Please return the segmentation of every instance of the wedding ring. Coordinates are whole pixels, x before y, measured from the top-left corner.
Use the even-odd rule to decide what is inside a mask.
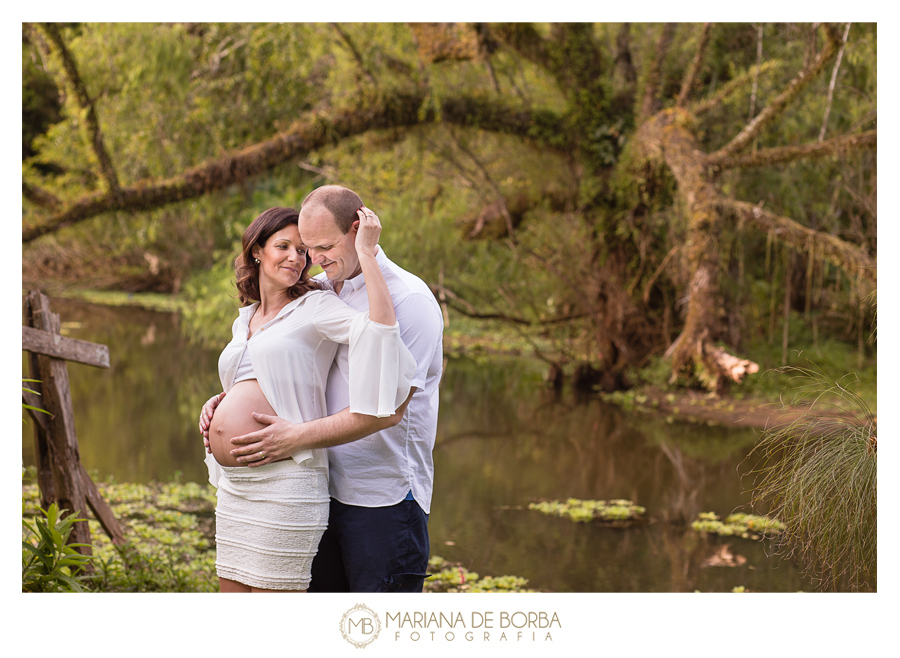
[[[261,459],[265,457],[265,452],[266,451],[262,450],[260,452],[260,457]]]

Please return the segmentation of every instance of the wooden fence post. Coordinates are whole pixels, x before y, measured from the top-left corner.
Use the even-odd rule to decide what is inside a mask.
[[[43,422],[34,422],[35,457],[37,470],[39,488],[41,495],[41,505],[42,509],[48,509],[50,504],[57,499],[55,489],[47,434],[48,430],[45,417],[41,414],[37,414]],[[30,383],[28,387],[40,394],[42,393],[42,383],[39,376],[40,370],[37,353],[29,352],[29,358],[31,378],[39,381],[34,383]],[[32,303],[32,296],[30,293],[26,299],[25,315],[28,326],[34,326]],[[26,399],[26,404],[40,408],[44,408],[44,403],[37,400]],[[23,391],[23,396],[32,397]]]
[[[99,367],[109,367],[108,347],[101,345],[61,337],[59,316],[50,311],[48,298],[39,291],[30,291],[26,299],[26,320],[30,326],[23,326],[23,349],[30,352],[32,378],[40,381],[40,398],[23,391],[23,399],[28,404],[46,409],[51,415],[32,413],[32,418],[35,422],[35,449],[42,506],[46,507],[53,502],[70,513],[86,519],[89,506],[113,542],[120,543],[124,540],[120,526],[81,463],[73,412],[66,361],[71,360]],[[90,555],[90,531],[86,521],[75,523],[69,542],[89,544],[80,551]]]

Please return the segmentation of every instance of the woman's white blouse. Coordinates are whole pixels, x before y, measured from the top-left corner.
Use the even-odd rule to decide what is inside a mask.
[[[233,326],[233,339],[224,349],[219,360],[219,375],[224,392],[231,390],[244,351],[248,350],[261,390],[278,415],[296,424],[326,416],[325,385],[339,343],[349,344],[350,412],[382,417],[391,416],[408,397],[416,366],[415,360],[400,338],[399,325],[389,326],[370,321],[368,312],[354,311],[332,291],[314,290],[287,304],[278,316],[261,327],[248,339],[249,323],[259,303],[241,308]],[[300,450],[292,456],[296,464],[308,467],[327,467],[326,449]],[[216,487],[222,470],[210,453],[206,457],[210,483]]]

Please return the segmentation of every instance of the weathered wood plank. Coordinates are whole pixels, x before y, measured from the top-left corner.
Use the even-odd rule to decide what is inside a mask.
[[[102,497],[99,491],[82,464],[79,464],[82,482],[84,486],[87,502],[93,512],[95,517],[100,523],[114,544],[122,544],[125,540],[121,527],[108,504]]]
[[[97,367],[106,368],[110,366],[108,346],[64,337],[56,334],[31,327],[22,326],[22,349],[34,353],[77,362]]]

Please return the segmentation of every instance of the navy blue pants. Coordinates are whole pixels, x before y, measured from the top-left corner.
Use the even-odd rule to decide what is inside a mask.
[[[422,592],[427,569],[430,548],[427,525],[428,517],[415,500],[404,500],[393,506],[372,508],[347,505],[331,498],[328,526],[321,540],[312,565],[312,574],[309,592]]]

